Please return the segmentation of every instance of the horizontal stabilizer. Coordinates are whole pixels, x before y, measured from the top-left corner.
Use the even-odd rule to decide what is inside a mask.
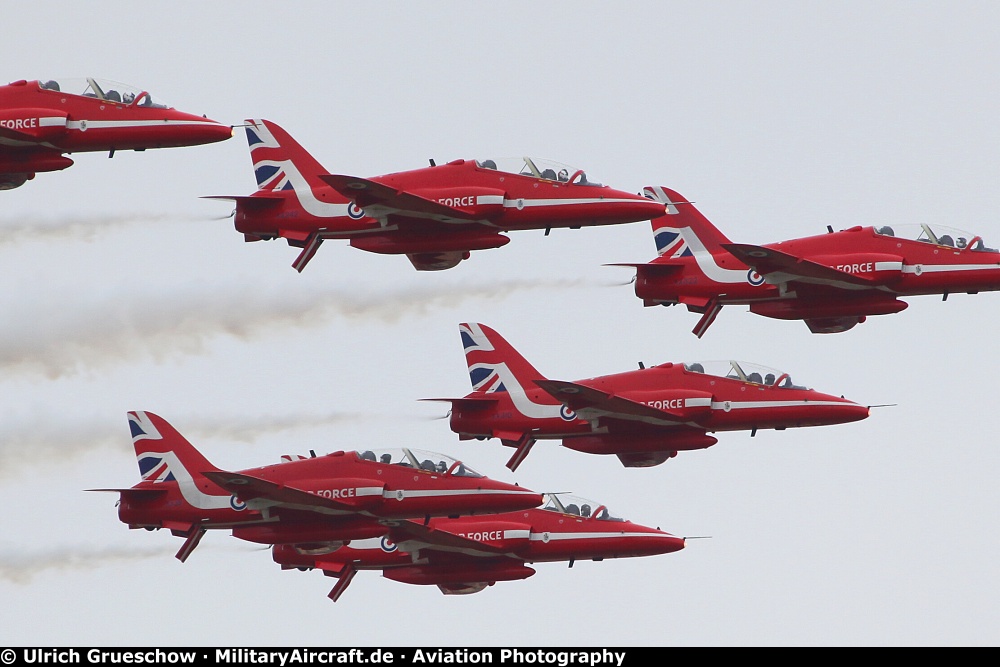
[[[231,201],[244,210],[253,212],[265,210],[278,205],[285,200],[285,197],[279,195],[259,194],[250,196],[204,196],[199,198],[204,199],[226,201]]]
[[[326,174],[319,177],[343,196],[354,201],[356,205],[362,208],[377,206],[385,209],[385,214],[396,214],[447,220],[474,221],[480,218],[460,209],[456,208],[364,178],[350,176]]]
[[[655,277],[668,275],[679,271],[684,268],[685,262],[652,262],[650,263],[618,263],[604,264],[604,266],[615,266],[633,268],[638,272],[642,272],[646,277]]]
[[[618,417],[627,419],[685,421],[685,416],[656,408],[628,399],[610,394],[579,384],[553,380],[535,380],[535,384],[576,412],[592,411],[611,417]]]
[[[160,488],[101,488],[97,489],[85,489],[89,492],[112,492],[124,494],[128,494],[139,497],[143,496],[150,497],[166,493],[168,489]]]
[[[499,399],[490,397],[464,397],[462,398],[424,398],[418,400],[432,402],[450,402],[454,408],[470,409],[474,410],[479,409],[487,409],[497,404]]]

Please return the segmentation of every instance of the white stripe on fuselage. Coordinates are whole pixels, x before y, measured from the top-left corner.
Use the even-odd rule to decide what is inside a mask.
[[[717,264],[713,255],[705,246],[691,227],[676,228],[683,238],[702,272],[713,281],[721,283],[747,283],[747,274],[749,267],[741,269],[724,269]]]
[[[184,466],[173,451],[161,452],[154,452],[146,451],[136,457],[138,461],[148,457],[161,459],[166,465],[168,474],[172,474],[185,501],[190,505],[198,509],[206,510],[219,509],[231,509],[230,501],[232,496],[209,495],[202,492],[197,486],[191,474]],[[170,484],[168,481],[163,481],[166,475],[160,475],[154,483]],[[145,438],[156,439],[151,436],[138,436],[134,440]]]
[[[316,199],[312,188],[306,179],[298,169],[292,160],[260,160],[254,162],[254,170],[258,169],[262,166],[272,166],[278,168],[284,179],[291,183],[295,195],[303,209],[312,216],[324,218],[341,217],[348,218],[349,203],[328,203]],[[275,190],[275,192],[284,192],[284,190]]]
[[[590,204],[601,203],[635,203],[635,200],[629,199],[593,198],[555,199],[544,199],[519,198],[515,199],[504,199],[503,204],[505,208],[517,208],[557,206]]]
[[[613,539],[627,539],[636,537],[655,538],[666,538],[677,539],[676,536],[660,533],[634,532],[615,531],[613,532],[554,532],[532,533],[530,537],[530,541],[535,542],[544,542],[574,540]]]
[[[67,129],[83,131],[94,129],[129,128],[163,127],[170,126],[205,127],[220,127],[220,124],[212,121],[184,120],[125,120],[119,121],[82,119],[84,120],[71,120],[66,122]]]
[[[534,493],[530,491],[521,491],[510,489],[469,488],[471,489],[399,489],[391,491],[385,491],[384,496],[387,499],[424,498],[470,496],[501,495],[519,496]]]
[[[483,367],[489,368],[496,373],[511,399],[515,408],[524,416],[534,419],[559,418],[563,405],[560,403],[553,405],[534,403],[527,395],[524,389],[520,384],[515,375],[503,361],[499,363],[492,363],[474,364],[472,368]]]
[[[918,274],[927,273],[950,272],[954,271],[956,272],[982,270],[1000,271],[1000,265],[996,264],[917,264],[915,265],[905,265],[901,268],[903,273]]]

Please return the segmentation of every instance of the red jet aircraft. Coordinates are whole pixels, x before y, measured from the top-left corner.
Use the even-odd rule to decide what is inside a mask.
[[[208,529],[231,529],[234,537],[267,545],[293,543],[304,549],[336,547],[351,540],[380,536],[386,532],[382,520],[493,513],[535,508],[543,502],[542,496],[524,488],[486,478],[460,462],[443,455],[403,449],[350,452],[339,451],[323,456],[284,456],[281,463],[232,473],[215,467],[166,421],[151,412],[128,412],[129,423],[142,481],[129,489],[98,489],[120,493],[119,518],[131,528],[168,529],[175,535],[187,538],[176,557],[184,562]]]
[[[545,494],[545,507],[482,517],[431,519],[427,525],[409,521],[392,524],[384,537],[357,541],[324,554],[304,552],[291,545],[275,545],[272,550],[273,559],[285,569],[320,569],[326,575],[339,578],[328,596],[336,602],[359,570],[381,570],[385,578],[404,583],[437,586],[446,595],[476,593],[497,582],[526,579],[536,572],[525,563],[568,561],[571,568],[576,560],[634,557],[672,553],[684,548],[686,539],[618,518],[603,505],[565,494]]]
[[[839,424],[867,418],[870,408],[836,396],[824,394],[794,383],[787,373],[742,362],[671,363],[572,382],[548,380],[495,331],[482,324],[460,324],[460,332],[474,392],[462,398],[424,399],[451,402],[450,426],[463,440],[497,438],[516,451],[506,466],[514,471],[538,439],[562,440],[563,447],[591,454],[616,454],[625,467],[646,467],[658,465],[682,451],[708,448],[718,441],[708,432],[771,429]]]
[[[74,164],[64,153],[107,151],[111,157],[116,150],[143,150],[150,148],[190,146],[222,141],[232,136],[233,128],[203,117],[178,111],[155,101],[147,91],[123,84],[91,78],[41,81],[16,81],[0,88],[0,190],[13,189],[34,178],[35,173],[62,170]]]
[[[470,257],[470,251],[501,247],[511,240],[503,232],[525,229],[573,228],[643,221],[663,214],[664,206],[641,195],[616,190],[590,181],[582,170],[528,157],[511,164],[489,160],[457,160],[440,165],[368,178],[330,174],[283,129],[271,121],[247,119],[245,126],[259,190],[249,196],[207,198],[236,201],[235,226],[248,242],[285,238],[290,245],[303,249],[292,266],[301,272],[325,239],[347,239],[352,247],[373,253],[406,255],[418,271],[445,270]]]
[[[845,230],[760,246],[732,243],[689,202],[675,191],[663,187],[646,187],[646,195],[667,205],[667,214],[651,221],[659,256],[650,263],[624,265],[636,268],[635,293],[647,305],[683,305],[702,316],[692,332],[701,338],[725,304],[749,305],[750,312],[777,319],[803,320],[813,333],[836,333],[849,330],[870,316],[901,312],[909,305],[898,297],[935,294],[970,293],[1000,290],[1000,251],[987,247],[979,235],[935,225],[921,224],[875,227],[855,226]]]

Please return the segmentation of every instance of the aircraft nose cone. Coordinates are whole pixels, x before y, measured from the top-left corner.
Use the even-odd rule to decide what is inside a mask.
[[[847,423],[866,419],[870,414],[870,408],[839,397],[830,397],[839,405],[831,406],[830,415],[838,423]]]

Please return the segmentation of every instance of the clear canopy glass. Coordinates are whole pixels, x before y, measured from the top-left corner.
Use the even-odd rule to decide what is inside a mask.
[[[503,172],[535,177],[553,181],[585,185],[598,186],[602,184],[589,180],[584,170],[558,162],[542,158],[521,157],[523,158],[505,158],[477,160],[478,166],[485,169],[494,169]]]
[[[997,252],[996,249],[987,247],[981,237],[973,233],[954,228],[939,225],[911,224],[875,227],[875,233],[884,236],[897,237],[960,249],[969,249],[975,251],[982,251]]]
[[[481,478],[483,476],[460,461],[443,454],[405,448],[398,448],[394,449],[383,449],[357,450],[358,456],[363,459],[393,465],[416,468],[432,472],[457,476]]]
[[[155,102],[152,96],[149,92],[131,85],[104,79],[90,78],[63,78],[59,79],[40,80],[39,84],[42,89],[53,90],[69,94],[100,99],[115,103],[130,104],[136,104],[141,107],[162,108],[169,108],[166,104]]]
[[[690,372],[702,373],[719,377],[738,380],[751,383],[782,388],[806,389],[806,387],[794,384],[789,374],[779,370],[753,363],[733,360],[709,361],[685,363],[683,367]]]
[[[617,521],[625,521],[608,510],[606,506],[600,503],[567,493],[552,493],[543,495],[544,503],[541,509],[548,511],[575,515],[584,518],[593,518],[598,520]]]

